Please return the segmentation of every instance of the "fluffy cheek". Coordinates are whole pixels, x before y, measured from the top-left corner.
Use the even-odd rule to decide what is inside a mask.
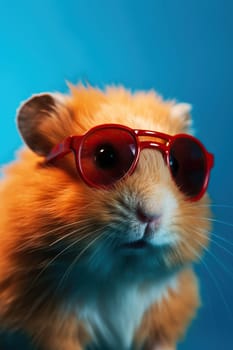
[[[178,212],[171,229],[177,232],[178,238],[177,245],[176,243],[177,256],[181,257],[183,261],[190,261],[199,260],[203,251],[205,251],[209,241],[209,236],[211,228],[211,222],[210,220],[211,214],[209,206],[209,200],[206,194],[201,200],[197,202],[193,202],[183,201],[179,203]]]

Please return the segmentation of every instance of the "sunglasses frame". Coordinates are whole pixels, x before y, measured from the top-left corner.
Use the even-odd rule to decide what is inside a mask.
[[[204,182],[201,191],[196,195],[191,197],[187,196],[190,201],[197,201],[203,196],[206,191],[209,182],[210,172],[214,164],[214,158],[213,154],[209,153],[204,146],[198,139],[191,135],[183,133],[171,135],[155,131],[136,129],[132,129],[126,126],[119,124],[102,124],[92,128],[83,135],[68,136],[60,143],[53,147],[51,151],[46,158],[46,162],[50,163],[60,159],[72,151],[75,157],[76,165],[77,170],[80,176],[87,185],[97,188],[108,188],[112,185],[98,185],[88,179],[83,172],[80,160],[82,147],[85,140],[89,135],[97,131],[107,129],[122,130],[129,133],[135,142],[136,151],[133,163],[127,172],[119,180],[113,181],[115,182],[121,180],[127,176],[131,175],[134,171],[137,165],[141,151],[146,148],[155,149],[161,152],[165,162],[169,169],[173,181],[175,182],[169,162],[170,152],[172,145],[177,139],[182,138],[189,139],[197,144],[202,151],[206,162],[206,173]],[[139,137],[147,137],[156,138],[156,141],[148,140],[140,140]],[[163,141],[159,143],[158,139]]]

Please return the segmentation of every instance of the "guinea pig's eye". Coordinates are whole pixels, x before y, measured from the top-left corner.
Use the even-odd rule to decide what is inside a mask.
[[[172,173],[174,177],[177,175],[179,169],[179,165],[178,161],[172,153],[170,155],[169,161],[169,165]]]
[[[173,141],[170,148],[169,161],[169,165],[171,172],[173,178],[178,187],[188,196],[193,197],[197,196],[202,190],[206,180],[207,168],[207,163],[205,151],[200,143],[194,139],[185,136],[179,135]]]
[[[133,166],[137,153],[137,144],[133,135],[128,131],[124,129],[112,127],[105,127],[107,128],[96,129],[85,136],[80,148],[78,161],[79,163],[79,168],[85,181],[93,186],[100,187],[110,186],[125,176]]]
[[[118,161],[118,153],[114,146],[109,143],[105,143],[98,146],[95,151],[94,158],[97,166],[102,169],[110,169],[116,166],[116,165]]]

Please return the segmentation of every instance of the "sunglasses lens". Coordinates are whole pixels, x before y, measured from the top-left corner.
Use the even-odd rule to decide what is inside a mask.
[[[171,172],[174,180],[179,188],[183,192],[190,197],[195,197],[199,195],[202,191],[206,180],[207,170],[207,166],[206,155],[204,150],[200,144],[194,139],[182,136],[175,139],[172,144],[170,150],[170,157],[169,159]]]
[[[131,133],[124,129],[113,127],[108,127],[106,128],[96,129],[87,134],[83,141],[79,154],[80,164],[80,168],[84,178],[88,183],[98,187],[111,185],[126,175],[132,166],[136,157],[137,151],[137,144],[135,138]]]

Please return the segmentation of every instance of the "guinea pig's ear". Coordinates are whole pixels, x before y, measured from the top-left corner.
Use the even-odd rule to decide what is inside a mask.
[[[61,113],[63,113],[64,115],[65,107],[62,102],[62,97],[58,94],[40,94],[32,97],[21,105],[18,112],[17,118],[17,122],[18,128],[23,139],[30,149],[38,154],[43,156],[47,155],[53,146],[56,141],[54,134],[57,130],[57,134],[61,134],[58,129],[63,129],[64,133],[64,126],[63,128]],[[56,135],[61,137],[61,135]]]
[[[191,113],[192,107],[190,104],[186,103],[175,103],[171,108],[171,117],[177,120],[177,121],[180,125],[181,129],[182,129],[185,131],[191,130],[190,129],[192,122],[191,117]]]

